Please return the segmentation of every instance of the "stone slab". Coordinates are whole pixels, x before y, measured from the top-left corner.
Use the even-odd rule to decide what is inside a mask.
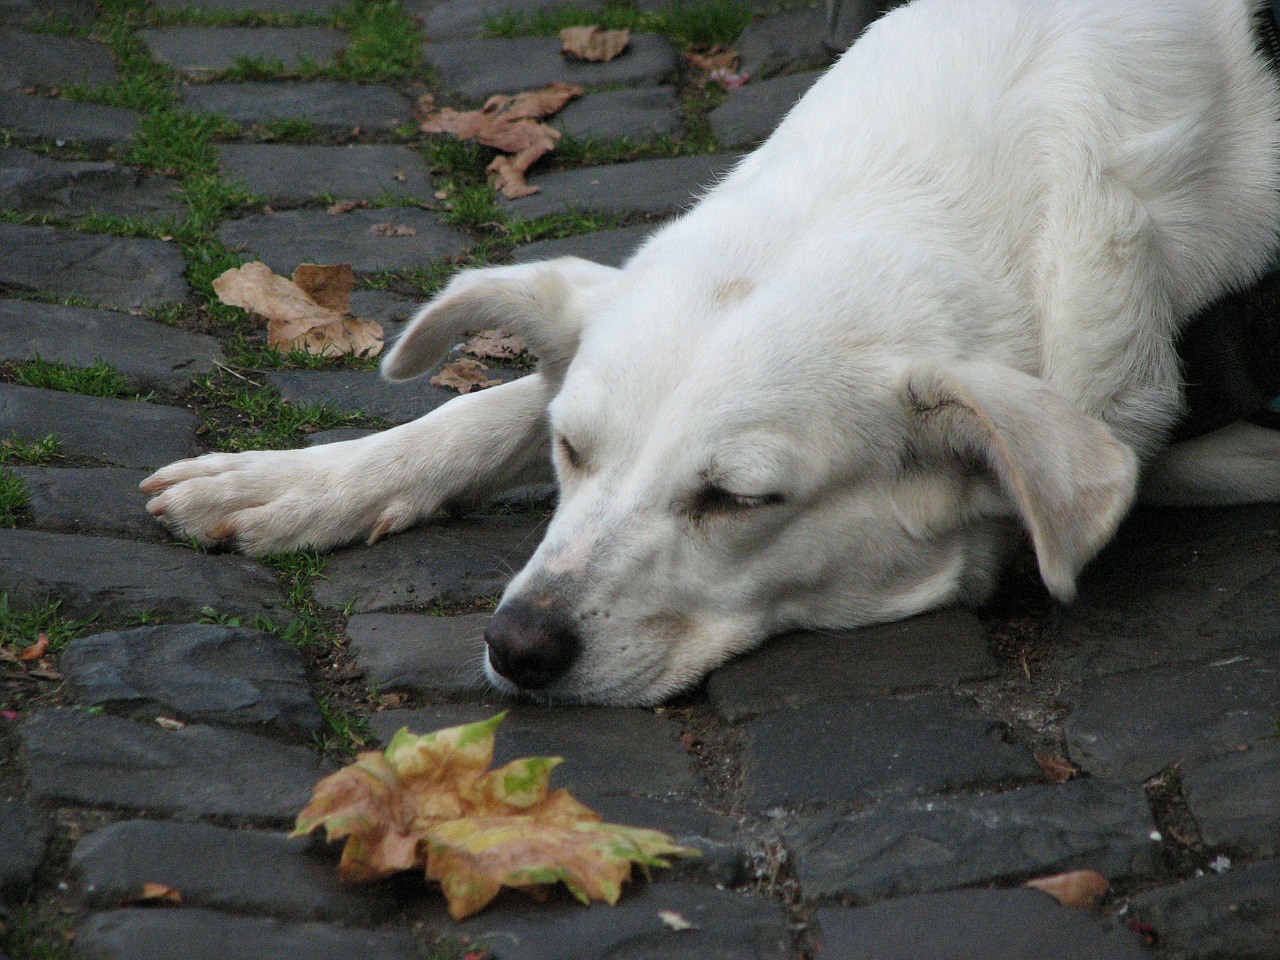
[[[42,293],[57,297],[77,295],[108,307],[136,309],[187,300],[192,293],[184,277],[185,266],[178,246],[158,240],[113,237],[54,228],[0,223],[0,290],[6,289]]]
[[[404,5],[408,12],[422,17],[425,36],[433,40],[441,40],[480,37],[484,34],[486,23],[513,10],[528,13],[563,6],[563,0],[521,0],[517,3],[507,0],[410,0]],[[574,3],[574,7],[583,11],[602,9],[606,0],[581,0]]]
[[[1065,681],[1159,665],[1219,659],[1224,652],[1280,642],[1280,505],[1263,505],[1217,509],[1138,509],[1127,519],[1114,542],[1085,569],[1076,601],[1058,609],[1056,621],[1050,623],[1054,657],[1044,666],[1049,679]]]
[[[951,686],[996,676],[1000,666],[988,650],[986,633],[973,613],[957,607],[898,622],[854,631],[791,634],[780,638],[712,673],[707,689],[712,703],[724,718],[733,722],[759,714],[852,695],[898,691],[931,686]]]
[[[1074,696],[1075,708],[1067,718],[1064,729],[1071,758],[1084,769],[1097,776],[1115,779],[1144,780],[1171,764],[1211,757],[1274,735],[1280,692],[1280,649],[1230,657],[1206,665],[1176,666],[1104,676],[1089,682]]]
[[[625,139],[641,142],[660,136],[681,136],[684,130],[682,110],[673,87],[646,87],[614,90],[589,95],[570,102],[565,108],[545,122],[567,135],[580,140],[609,141]]]
[[[757,809],[820,802],[862,803],[894,796],[939,792],[958,788],[1039,779],[1040,770],[1026,750],[1001,741],[999,725],[985,716],[971,703],[947,693],[921,695],[908,700],[870,699],[835,700],[774,712],[749,722],[746,727],[745,790],[752,806]]]
[[[629,886],[618,906],[604,909],[598,904],[586,909],[564,896],[542,905],[526,899],[507,898],[500,909],[487,912],[453,928],[437,927],[438,933],[467,936],[506,960],[600,960],[629,958],[663,960],[781,960],[792,957],[790,939],[779,902],[762,897],[674,882]],[[665,911],[678,913],[692,925],[688,930],[674,931],[665,926],[659,914]]]
[[[482,100],[495,93],[514,93],[537,88],[559,81],[578,85],[588,89],[609,86],[660,85],[673,79],[678,65],[677,53],[670,43],[658,34],[631,33],[629,47],[620,55],[606,64],[567,60],[561,53],[561,43],[558,37],[489,38],[425,43],[422,48],[424,59],[438,70],[442,84],[465,98]]]
[[[357,439],[372,435],[381,431],[372,429],[354,428],[337,428],[308,435],[306,440],[307,446],[318,446],[338,442]]]
[[[23,526],[46,531],[73,534],[108,534],[129,539],[166,542],[170,539],[164,528],[147,513],[138,486],[151,471],[120,468],[75,468],[11,466],[7,468],[22,479],[29,496],[22,518]]]
[[[371,931],[318,923],[283,923],[272,918],[239,916],[200,909],[163,910],[135,909],[92,914],[78,928],[75,946],[76,956],[101,960],[263,960],[351,960],[354,956],[385,960],[421,960],[422,956],[412,935],[406,931]]]
[[[680,743],[681,725],[645,710],[591,707],[539,708],[520,705],[498,707],[471,705],[457,705],[419,710],[395,710],[378,713],[371,718],[371,728],[378,739],[386,743],[402,726],[419,733],[486,719],[503,710],[509,711],[497,735],[494,766],[525,756],[561,756],[566,760],[552,775],[552,786],[564,786],[589,804],[594,797],[623,795],[659,797],[693,792],[699,783],[688,755]]]
[[[671,867],[657,874],[662,880],[687,879],[736,888],[750,881],[751,841],[738,837],[735,822],[729,818],[700,809],[689,803],[673,800],[656,800],[652,798],[596,795],[591,798],[591,807],[603,816],[606,822],[662,831],[675,839],[678,844],[700,850],[700,856],[673,858]]]
[[[828,908],[816,913],[823,960],[1029,960],[1150,960],[1151,954],[1129,930],[1116,930],[1090,911],[1061,906],[1049,896],[1033,889],[958,891],[898,899],[858,909]]]
[[[413,111],[407,98],[388,86],[321,81],[307,82],[283,82],[252,81],[240,83],[216,83],[181,86],[177,91],[185,107],[193,112],[219,114],[246,125],[283,120],[307,120],[319,130],[346,132],[358,126],[364,130],[389,130],[414,121]]]
[[[1128,916],[1155,929],[1162,956],[1177,960],[1216,960],[1229,957],[1238,960],[1267,960],[1276,956],[1280,938],[1280,861],[1272,860],[1237,868],[1221,876],[1208,875],[1138,894],[1130,900]]]
[[[408,320],[422,307],[424,302],[422,298],[405,297],[389,291],[381,290],[359,290],[353,292],[351,298],[351,310],[354,315],[381,323],[388,338],[399,334]]]
[[[1200,829],[1201,837],[1210,847],[1249,851],[1252,856],[1280,856],[1280,740],[1273,737],[1246,751],[1233,753],[1185,768],[1182,777],[1183,793]]]
[[[326,849],[322,842],[301,838],[291,840],[283,833],[227,829],[203,824],[164,823],[136,820],[112,824],[79,841],[70,861],[80,902],[93,909],[112,908],[135,898],[145,882],[160,883],[181,891],[184,905],[245,913],[265,914],[282,919],[332,921],[369,926],[388,916],[394,904],[382,885],[342,884],[336,870],[338,847]]]
[[[232,68],[243,58],[281,64],[286,70],[297,69],[307,60],[323,65],[332,65],[347,42],[346,35],[334,29],[315,27],[283,28],[259,27],[171,27],[137,31],[137,36],[147,44],[155,60],[191,77],[204,78]]]
[[[123,108],[36,96],[14,91],[0,91],[0,128],[10,128],[19,134],[54,141],[58,146],[73,142],[89,148],[104,149],[124,145],[136,135],[141,119],[139,112]]]
[[[123,313],[0,298],[0,361],[41,359],[86,368],[101,360],[125,375],[135,387],[165,386],[171,388],[183,385],[193,376],[210,372],[225,359],[221,346],[212,338]]]
[[[356,662],[365,669],[367,682],[380,691],[403,691],[426,694],[460,694],[487,689],[484,671],[484,629],[490,619],[488,614],[442,617],[407,614],[362,614],[347,619],[346,630]]]
[[[332,553],[325,579],[316,586],[315,597],[322,605],[341,608],[354,598],[353,611],[364,613],[427,606],[441,602],[460,603],[497,597],[514,574],[524,565],[539,543],[545,523],[514,517],[476,517],[453,520],[430,521],[414,529],[387,539],[371,547],[361,546]]]
[[[636,226],[614,229],[562,239],[538,241],[516,249],[513,253],[513,260],[518,263],[526,263],[566,256],[575,256],[609,266],[620,267],[658,228],[652,224],[642,224]]]
[[[0,23],[20,25],[43,22],[49,22],[56,17],[59,23],[70,23],[78,26],[91,27],[98,14],[89,0],[0,0]]]
[[[52,88],[76,84],[94,86],[114,84],[118,78],[115,60],[107,46],[86,39],[48,34],[38,34],[15,30],[0,29],[0,48],[7,52],[0,62],[0,89],[16,89],[33,86]]]
[[[219,152],[219,160],[227,179],[239,183],[255,194],[283,203],[304,203],[323,193],[342,199],[377,199],[383,197],[431,197],[433,190],[425,161],[418,153],[404,146],[356,144],[333,146],[282,144],[236,144],[223,146]],[[381,215],[384,222],[393,219],[392,211],[374,210],[353,213]],[[349,217],[356,222],[363,218],[350,215],[329,215],[335,223]]]
[[[298,812],[309,802],[313,785],[332,769],[310,750],[243,733],[194,724],[176,732],[119,718],[70,709],[37,710],[19,729],[32,797],[44,802],[67,802],[114,809],[145,810],[148,814],[181,818],[225,817],[291,825]]]
[[[224,223],[218,231],[219,239],[227,246],[252,253],[277,272],[288,276],[301,263],[348,263],[356,273],[424,268],[434,260],[461,256],[474,245],[468,236],[443,226],[434,214],[417,208],[384,208],[331,215],[321,210],[298,210],[256,215]],[[414,229],[414,236],[381,236],[371,232],[375,226],[387,223]]]
[[[762,81],[782,73],[792,73],[798,70],[826,66],[832,61],[832,55],[823,42],[824,18],[820,7],[800,7],[757,19],[747,25],[733,46],[740,58],[739,70],[750,77],[753,82]]]
[[[52,833],[48,817],[44,812],[17,798],[0,796],[0,904],[21,901],[31,889],[36,873],[44,859]]]
[[[53,596],[61,598],[65,615],[127,616],[150,610],[172,620],[197,620],[205,607],[250,620],[260,615],[281,623],[289,618],[275,576],[250,560],[232,555],[206,555],[187,548],[129,541],[106,537],[85,537],[25,530],[0,530],[0,588],[10,591],[12,602],[40,603]]]
[[[1059,785],[1033,786],[994,795],[913,801],[891,806],[879,806],[847,815],[821,814],[787,836],[795,859],[796,874],[806,899],[862,903],[894,896],[1011,881],[1077,869],[1094,869],[1110,879],[1156,876],[1162,848],[1151,836],[1156,828],[1141,788],[1083,779]]]
[[[61,654],[60,667],[79,704],[146,721],[162,715],[190,723],[200,722],[283,734],[308,741],[322,728],[321,710],[310,690],[304,662],[297,647],[264,631],[207,624],[151,626],[97,634],[72,641]]]
[[[92,213],[157,220],[185,218],[188,208],[173,196],[178,183],[167,178],[109,162],[63,162],[14,147],[0,148],[0,206],[28,212],[66,218],[86,216]]]
[[[195,440],[199,420],[186,409],[162,406],[142,401],[92,397],[38,388],[0,384],[0,437],[7,438],[15,434],[31,441],[53,433],[61,443],[60,453],[96,458],[120,466],[157,468],[167,463],[195,455],[199,450]]]
[[[395,383],[381,379],[375,371],[332,371],[275,371],[266,375],[267,381],[279,390],[288,402],[298,405],[323,403],[341,411],[381,418],[392,423],[412,421],[460,395],[454,391],[429,385],[430,375],[407,382]],[[491,374],[504,375],[506,371],[499,373],[491,367]]]
[[[712,155],[637,161],[568,171],[531,178],[530,183],[541,187],[541,192],[516,200],[498,199],[500,209],[513,220],[526,220],[574,211],[625,214],[641,213],[656,216],[669,216],[683,211],[734,165],[737,155],[716,154]]]
[[[758,83],[752,83],[734,92],[728,101],[711,111],[708,116],[712,131],[720,145],[728,147],[750,146],[767,139],[790,110],[810,88],[823,73],[816,71],[784,76]]]
[[[342,5],[340,0],[151,0],[151,6],[157,9],[178,11],[195,10],[210,12],[246,12],[250,11],[269,14],[299,16],[326,16]]]

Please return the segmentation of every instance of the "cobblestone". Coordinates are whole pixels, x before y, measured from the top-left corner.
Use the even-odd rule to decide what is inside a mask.
[[[385,196],[408,197],[429,197],[433,189],[421,156],[406,147],[372,145],[320,146],[300,145],[248,144],[225,146],[220,152],[220,161],[229,178],[242,184],[253,193],[284,203],[303,203],[318,194],[353,200],[381,198]]]
[[[297,69],[306,61],[329,66],[347,43],[344,33],[331,29],[315,27],[290,28],[196,27],[171,27],[139,31],[139,36],[149,47],[156,60],[194,78],[205,78],[233,67],[243,59],[277,63],[287,69]]]
[[[610,266],[620,266],[656,229],[648,223],[561,239],[540,241],[518,248],[513,255],[514,261],[523,263],[568,256],[577,256]]]
[[[121,147],[134,137],[140,124],[140,113],[123,108],[29,95],[21,92],[0,91],[0,128],[10,128],[20,135],[54,141],[56,145],[76,144],[88,148]]]
[[[118,76],[114,57],[105,45],[84,39],[0,29],[0,48],[7,51],[4,61],[0,63],[0,89],[18,89],[31,86],[51,88],[77,84],[93,86],[115,83]]]
[[[609,141],[627,138],[641,142],[659,136],[679,136],[684,132],[680,105],[671,86],[614,90],[590,95],[571,102],[559,113],[547,121],[549,125],[574,138],[590,140]]]
[[[364,614],[351,617],[346,624],[356,662],[367,671],[368,679],[381,691],[403,691],[426,694],[455,694],[481,691],[486,687],[482,667],[484,646],[483,632],[489,618],[483,614],[448,617],[438,617],[409,614]]]
[[[166,542],[170,539],[166,532],[143,508],[137,487],[150,472],[146,470],[106,467],[94,469],[51,467],[11,467],[12,472],[21,478],[30,500],[23,510],[24,525],[52,532],[105,534],[135,540]]]
[[[101,214],[158,220],[182,219],[187,209],[173,197],[177,184],[172,180],[110,162],[65,162],[53,160],[20,148],[0,148],[0,205],[25,212],[65,218]]]
[[[35,874],[44,859],[52,832],[48,817],[43,811],[30,807],[11,797],[0,797],[0,904],[22,899],[34,884]]]
[[[239,123],[258,124],[284,120],[305,120],[321,130],[347,132],[357,127],[367,130],[390,130],[413,121],[413,115],[408,100],[396,91],[385,87],[333,82],[250,82],[240,83],[214,83],[179,87],[179,94],[187,108],[196,112],[221,114]]]
[[[1189,807],[1200,829],[1202,840],[1213,847],[1248,850],[1255,856],[1280,856],[1280,805],[1275,801],[1280,794],[1280,744],[1273,735],[1250,750],[1235,752],[1188,767],[1183,774],[1183,790]]]
[[[820,76],[821,72],[807,72],[775,78],[741,88],[724,104],[711,111],[709,119],[714,134],[722,145],[733,147],[754,145],[769,136],[789,111]]]

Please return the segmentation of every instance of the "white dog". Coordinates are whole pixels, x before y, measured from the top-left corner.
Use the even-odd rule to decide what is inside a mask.
[[[369,438],[305,450],[208,456],[171,465],[145,481],[151,512],[182,533],[260,553],[378,538],[429,516],[445,502],[549,477],[548,449],[561,500],[541,547],[509,586],[488,632],[490,677],[501,687],[533,689],[550,698],[624,704],[653,703],[697,681],[716,665],[788,627],[851,627],[986,597],[1021,530],[1029,532],[1046,585],[1067,601],[1079,570],[1115,532],[1145,471],[1164,499],[1218,503],[1280,498],[1278,434],[1242,424],[1161,453],[1183,403],[1175,335],[1196,310],[1255,278],[1271,256],[1280,219],[1280,87],[1255,43],[1248,0],[921,0],[878,21],[793,110],[773,136],[685,215],[660,231],[619,270],[570,259],[465,272],[419,314],[382,366],[394,381],[423,373],[465,332],[497,327],[524,334],[541,360],[537,375],[450,402],[421,420]]]

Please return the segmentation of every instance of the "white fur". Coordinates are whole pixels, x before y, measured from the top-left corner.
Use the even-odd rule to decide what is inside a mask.
[[[377,437],[303,451],[206,457],[169,466],[148,480],[152,511],[181,532],[259,552],[335,544],[405,527],[451,500],[547,476],[549,442],[562,501],[539,549],[505,596],[565,611],[582,633],[582,651],[547,696],[617,703],[654,702],[694,682],[726,658],[789,626],[854,626],[986,596],[1019,529],[1029,531],[1048,588],[1069,600],[1078,571],[1111,536],[1135,495],[1140,467],[1155,462],[1183,402],[1174,335],[1194,311],[1255,277],[1271,255],[1280,218],[1276,83],[1254,50],[1247,0],[921,0],[880,20],[793,110],[775,134],[687,214],[656,234],[620,271],[569,260],[464,273],[422,311],[383,365],[395,380],[425,371],[461,331],[496,325],[525,333],[544,358],[540,375],[453,401],[421,420]],[[1276,441],[1238,427],[1229,439],[1176,447],[1151,467],[1161,499],[1211,503],[1276,497],[1280,484]]]

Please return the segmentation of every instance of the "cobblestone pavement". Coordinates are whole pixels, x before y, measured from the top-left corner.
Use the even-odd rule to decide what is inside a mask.
[[[283,837],[314,781],[357,745],[379,743],[404,724],[418,731],[488,716],[498,707],[476,670],[485,612],[536,541],[547,509],[536,491],[366,547],[256,562],[171,541],[145,514],[136,482],[152,468],[202,450],[297,445],[413,418],[449,398],[439,388],[382,385],[369,362],[309,364],[269,355],[243,313],[209,304],[211,277],[253,257],[287,272],[303,261],[351,262],[361,279],[355,310],[394,329],[457,265],[576,253],[615,263],[771,127],[827,60],[816,10],[771,11],[729,27],[753,81],[732,94],[697,86],[680,53],[703,38],[669,17],[638,30],[630,52],[610,65],[567,64],[549,36],[493,36],[497,16],[533,0],[411,0],[408,10],[367,0],[336,10],[331,0],[114,0],[95,13],[76,0],[0,0],[0,399],[0,580],[4,714],[0,715],[0,895],[10,958],[454,957],[482,948],[499,958],[965,958],[1278,958],[1280,942],[1280,508],[1139,513],[1085,576],[1077,604],[1058,608],[1020,571],[1002,600],[978,613],[954,610],[853,634],[795,635],[724,667],[699,692],[659,710],[514,707],[500,739],[500,755],[563,754],[559,780],[614,820],[665,829],[704,854],[630,888],[617,908],[503,896],[492,909],[457,925],[417,877],[349,890],[334,881],[334,851]],[[426,92],[455,105],[564,78],[589,90],[556,120],[567,139],[532,175],[540,194],[496,204],[484,183],[485,153],[416,133],[413,101]],[[1101,910],[1066,909],[1021,881],[1074,868],[1095,868],[1113,884]],[[146,881],[179,889],[182,907],[138,907]],[[53,641],[44,659],[13,658],[43,630]],[[731,3],[684,4],[708,22]],[[678,911],[694,929],[669,931],[658,915]],[[372,233],[380,222],[412,227],[413,236]],[[368,202],[344,213],[326,212],[338,200]]]

